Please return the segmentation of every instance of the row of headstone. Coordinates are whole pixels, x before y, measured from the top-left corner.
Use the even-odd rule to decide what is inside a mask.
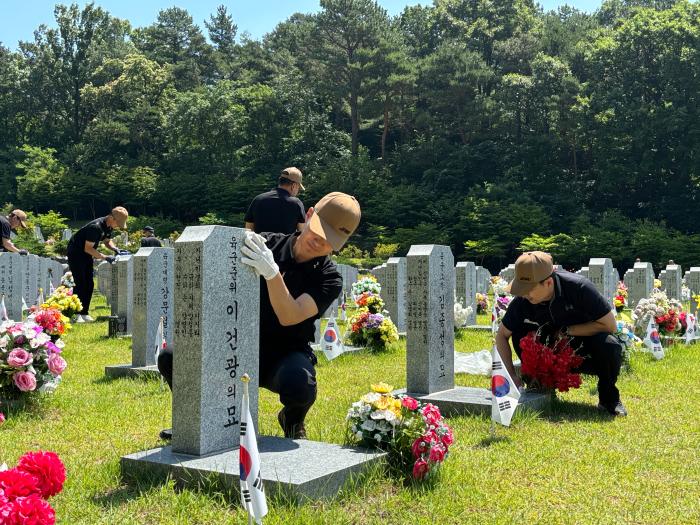
[[[625,273],[624,282],[628,290],[628,307],[635,308],[641,299],[648,298],[653,289],[655,275],[653,269],[652,264],[647,262],[636,262],[633,268],[629,270]]]
[[[42,232],[40,227],[37,224],[34,228],[34,235],[36,240],[41,243],[45,243],[45,240]]]
[[[352,266],[344,264],[338,264],[337,267],[342,279],[343,285],[343,291],[346,295],[350,295],[352,291],[352,286],[358,279],[359,274],[359,270]]]
[[[384,281],[382,292],[385,303],[385,307],[397,328],[398,332],[402,333],[406,331],[406,314],[405,310],[406,304],[406,257],[393,257],[388,259],[384,273]]]
[[[515,273],[515,265],[513,264],[509,264],[506,268],[502,269],[499,273],[499,277],[500,277],[508,282],[510,282],[514,279]]]
[[[613,266],[611,258],[593,258],[589,260],[588,271],[588,278],[604,298],[608,301],[611,306],[614,306],[614,298],[616,294],[618,281],[616,279],[616,271]]]
[[[61,240],[64,241],[69,241],[72,237],[72,230],[68,228],[67,228],[63,230]]]
[[[689,288],[691,295],[691,313],[697,314],[698,310],[698,306],[697,302],[692,298],[695,296],[700,295],[700,267],[692,267],[685,273],[685,285]]]
[[[672,264],[668,264],[665,269],[660,272],[659,278],[662,284],[661,288],[666,291],[667,296],[671,299],[681,300],[682,278],[682,271],[680,265]]]
[[[0,252],[0,295],[4,296],[8,317],[17,321],[22,319],[23,303],[30,307],[36,304],[40,288],[44,293],[44,297],[47,297],[51,289],[59,287],[64,271],[63,265],[59,262],[32,254],[24,255],[8,252]]]

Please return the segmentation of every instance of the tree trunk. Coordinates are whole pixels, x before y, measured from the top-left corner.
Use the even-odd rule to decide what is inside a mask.
[[[358,152],[359,119],[358,98],[357,91],[353,89],[350,95],[350,100],[349,100],[351,112],[351,128],[352,142],[351,151],[353,156],[357,156]]]

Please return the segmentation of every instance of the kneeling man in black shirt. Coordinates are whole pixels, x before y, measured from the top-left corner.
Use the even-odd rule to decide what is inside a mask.
[[[616,320],[611,306],[587,278],[561,270],[554,270],[551,254],[536,251],[522,254],[515,263],[515,276],[510,286],[510,291],[515,297],[509,305],[496,337],[496,344],[500,355],[513,380],[521,387],[521,382],[514,372],[509,339],[513,338],[513,347],[517,355],[521,355],[520,340],[532,331],[539,331],[544,344],[562,336],[571,338],[570,345],[584,361],[576,372],[596,375],[598,379],[599,408],[614,416],[626,416],[627,412],[621,401],[616,384],[622,362],[622,346],[618,339],[612,335],[616,330]]]
[[[286,438],[303,439],[307,436],[304,423],[306,415],[316,399],[317,389],[315,368],[316,358],[311,348],[315,333],[314,323],[342,292],[342,279],[335,264],[329,257],[333,251],[339,251],[358,226],[361,214],[360,206],[354,197],[336,191],[325,196],[312,208],[307,211],[303,230],[292,234],[247,232],[241,261],[254,268],[264,281],[260,295],[260,386],[278,394],[283,407],[277,416]],[[172,388],[172,351],[166,350],[159,354],[158,368]],[[172,431],[161,431],[161,438],[169,439]]]

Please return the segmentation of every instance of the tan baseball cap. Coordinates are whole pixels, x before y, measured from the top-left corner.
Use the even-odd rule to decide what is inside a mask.
[[[327,240],[332,247],[334,251],[339,251],[358,226],[360,221],[361,215],[360,205],[354,197],[341,192],[332,192],[323,197],[314,207],[314,212],[309,221],[309,226],[312,231]]]
[[[10,215],[12,215],[17,218],[20,222],[20,223],[23,228],[27,228],[27,216],[25,212],[19,209],[16,209],[12,211]]]
[[[126,227],[128,216],[128,211],[123,207],[120,206],[113,208],[110,214],[114,219],[117,223],[117,224],[120,229],[124,229]]]
[[[294,182],[299,184],[301,190],[306,190],[302,183],[303,174],[298,168],[294,167],[288,167],[281,171],[281,176],[285,177],[290,180]]]
[[[510,292],[516,296],[525,296],[538,284],[553,274],[553,261],[551,255],[547,253],[539,251],[532,252],[527,252],[518,257],[515,263],[515,273],[513,281],[510,284]]]

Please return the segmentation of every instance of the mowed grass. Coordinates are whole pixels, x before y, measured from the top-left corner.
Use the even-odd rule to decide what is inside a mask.
[[[523,524],[700,524],[700,429],[697,400],[700,396],[700,345],[673,347],[662,362],[654,362],[648,354],[635,354],[632,359],[633,372],[622,377],[618,383],[631,416],[623,420],[604,417],[596,411],[595,383],[589,378],[580,389],[561,395],[549,414],[517,413],[511,428],[498,428],[496,439],[489,437],[490,419],[475,416],[450,419],[457,440],[436,482],[421,487],[405,486],[378,468],[330,501],[293,505],[272,498],[266,524]],[[69,476],[63,493],[52,499],[60,524],[227,524],[248,522],[236,499],[212,491],[182,490],[171,482],[126,484],[120,479],[119,460],[121,455],[159,446],[158,431],[170,425],[171,393],[156,380],[106,380],[103,367],[130,361],[129,340],[106,339],[107,323],[76,326],[66,338],[65,356],[70,363],[58,392],[21,411],[5,410],[9,420],[0,428],[0,461],[13,465],[24,451],[35,449],[55,450],[65,462]],[[349,405],[367,391],[371,382],[386,381],[397,387],[405,386],[405,345],[401,343],[382,355],[360,353],[341,356],[329,364],[322,356],[318,368],[319,395],[306,423],[310,439],[341,443],[345,440],[344,416]],[[261,391],[260,428],[263,434],[280,435],[275,416],[280,406],[274,394]],[[455,343],[460,352],[490,348],[490,333],[467,332]],[[458,376],[457,384],[487,386],[488,378]],[[93,315],[105,314],[104,302],[98,297]]]

